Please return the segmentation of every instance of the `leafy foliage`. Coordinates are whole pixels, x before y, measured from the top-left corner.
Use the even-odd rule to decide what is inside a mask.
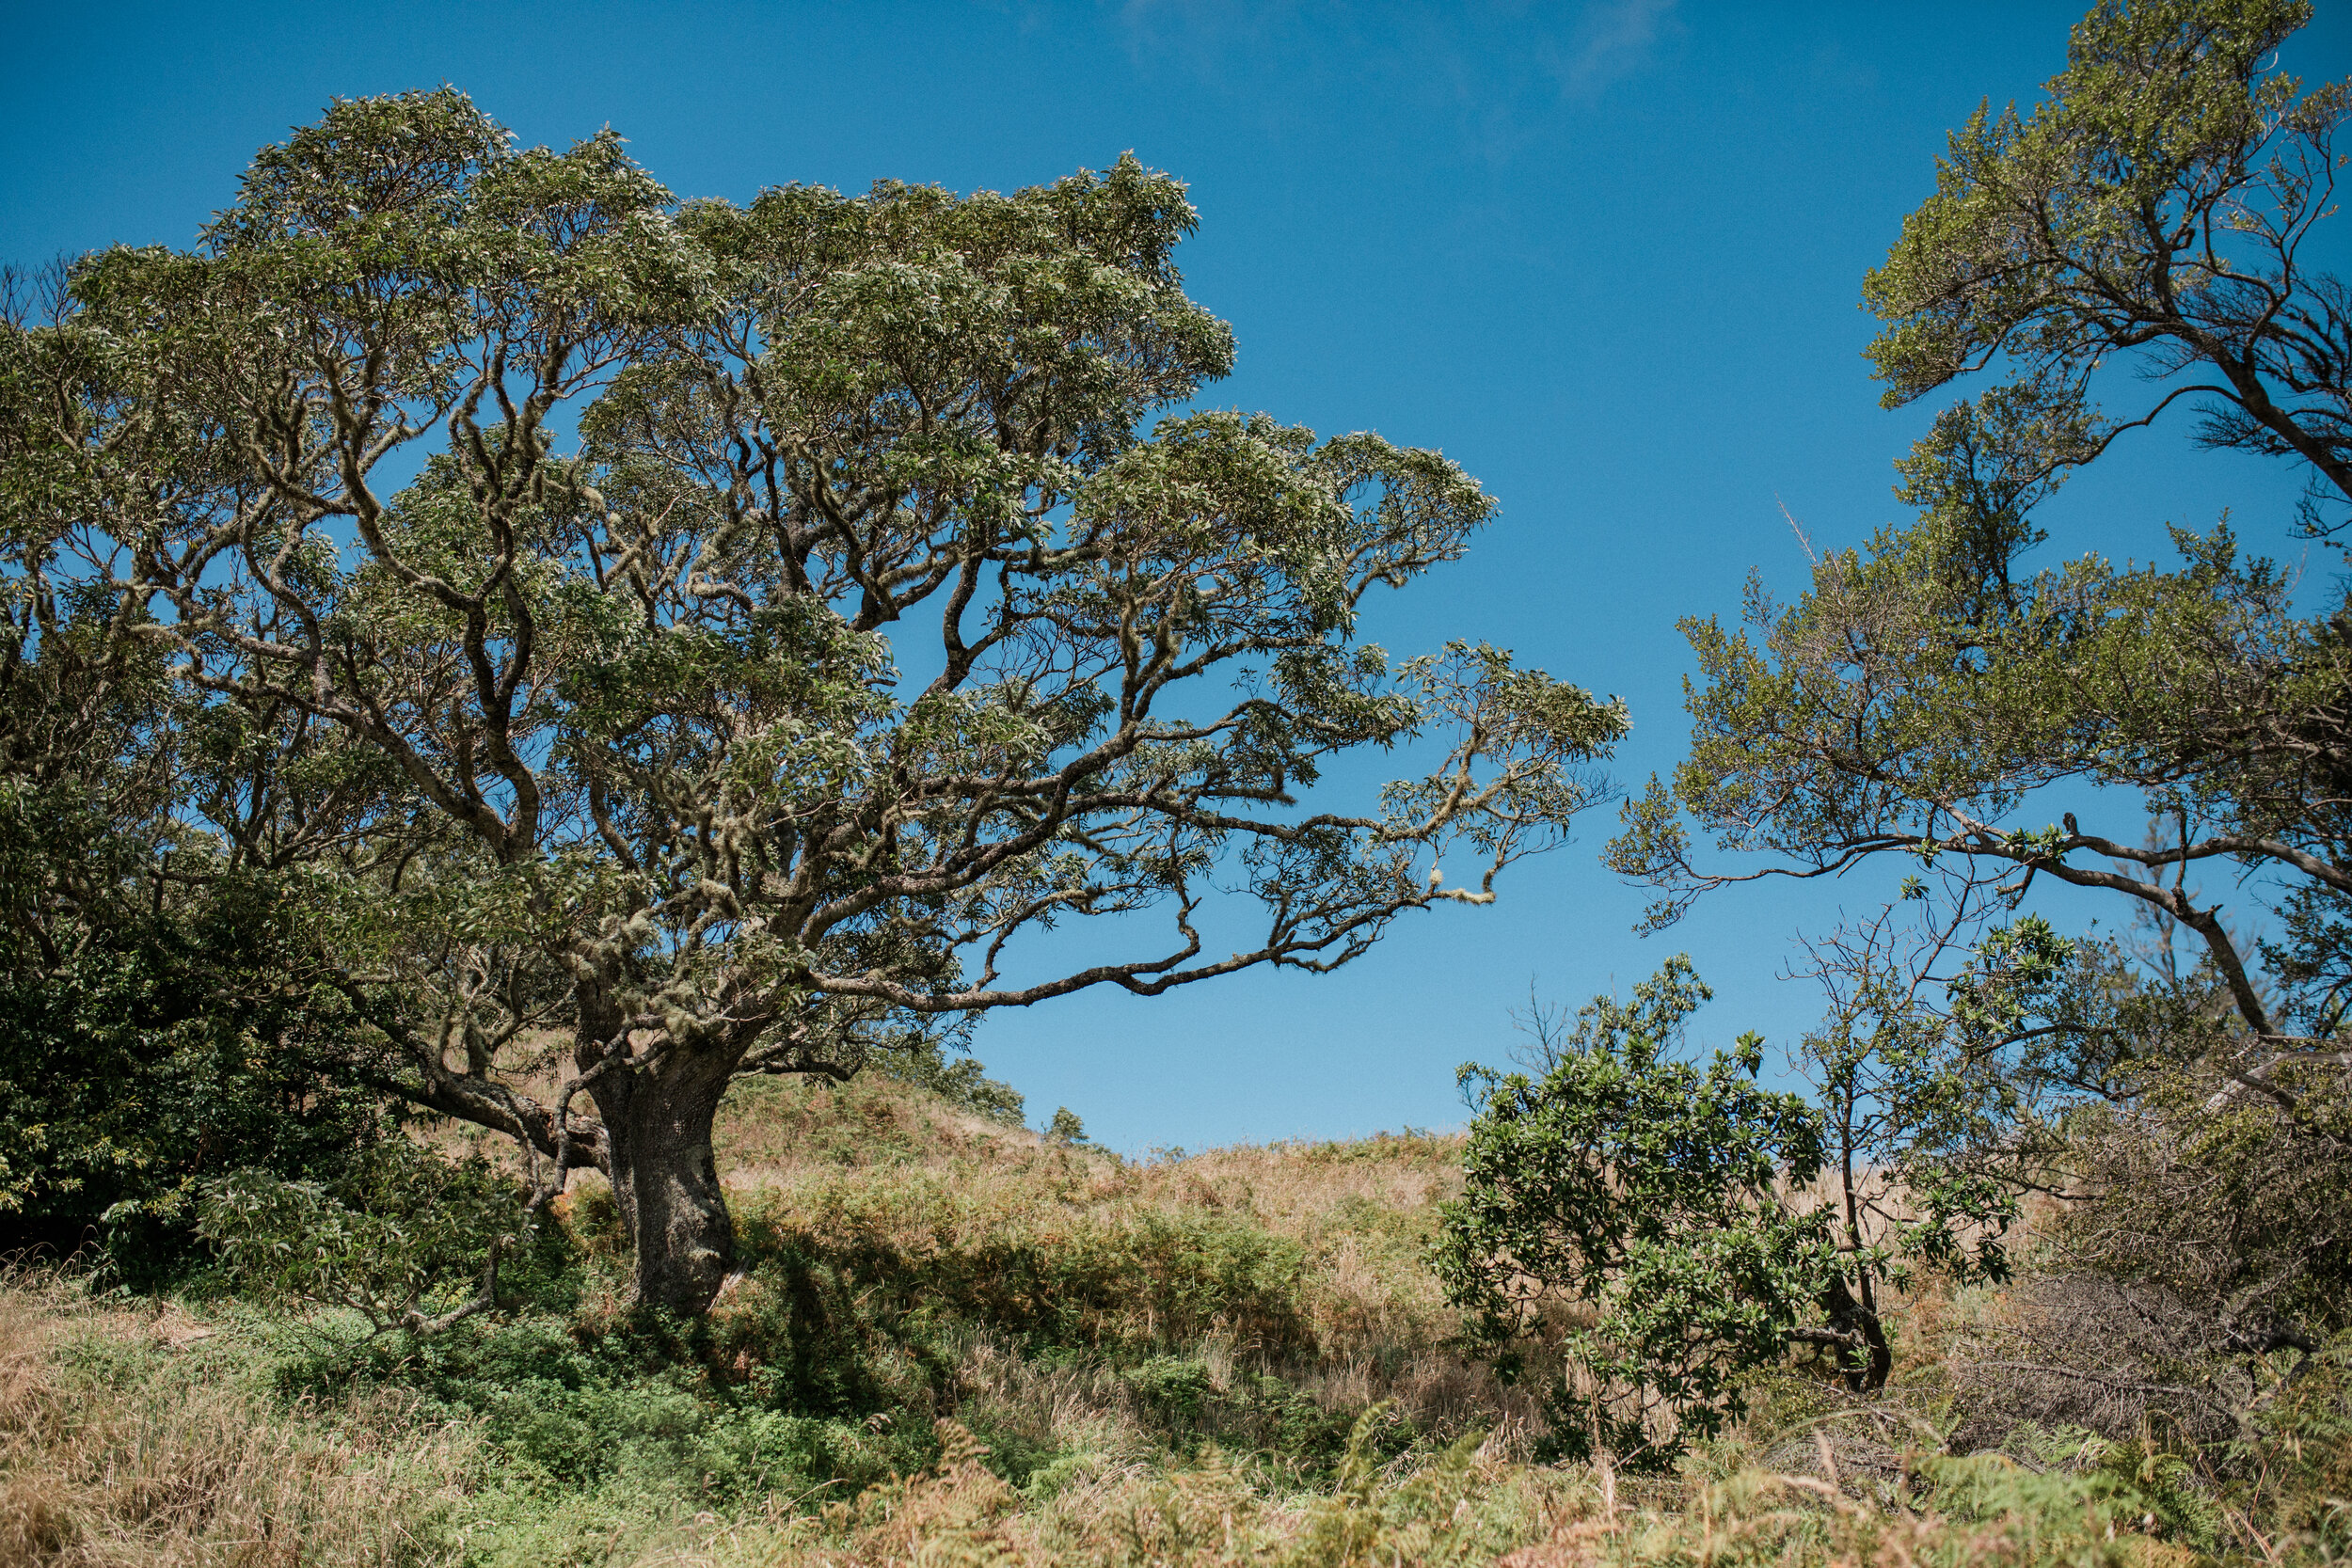
[[[289,1180],[259,1169],[239,1170],[207,1184],[199,1201],[199,1234],[213,1246],[234,1287],[258,1300],[349,1309],[362,1316],[375,1333],[437,1334],[474,1313],[500,1306],[501,1263],[527,1259],[539,1240],[524,1194],[510,1176],[475,1158],[454,1162],[401,1138],[386,1142],[330,1186],[314,1180]],[[452,1289],[478,1278],[479,1288],[452,1301]]]
[[[739,1073],[858,1071],[883,1051],[926,1052],[978,1012],[1109,984],[1146,995],[1260,965],[1327,971],[1355,959],[1408,911],[1486,899],[1512,862],[1558,845],[1626,722],[1622,709],[1469,641],[1398,665],[1357,637],[1364,600],[1458,557],[1493,510],[1475,482],[1438,453],[1184,406],[1232,364],[1231,332],[1184,295],[1173,254],[1197,220],[1180,183],[1132,160],[1006,196],[882,183],[863,197],[787,184],[743,204],[675,199],[603,133],[564,151],[521,148],[460,93],[344,100],[255,159],[233,203],[188,251],[118,248],[84,259],[45,317],[10,323],[0,355],[21,493],[10,594],[34,604],[71,561],[95,664],[128,661],[162,682],[194,779],[162,814],[228,861],[305,870],[338,985],[411,1101],[517,1138],[555,1172],[594,1165],[611,1177],[648,1306],[700,1312],[729,1272],[733,1241],[708,1139],[718,1103]],[[1298,807],[1335,758],[1442,736],[1433,768],[1352,813]],[[1032,934],[1071,920],[1165,916],[1140,948],[1065,970]],[[1204,898],[1223,866],[1257,928],[1235,944],[1203,934]],[[569,1037],[554,1094],[534,1083],[548,1029]]]
[[[2328,212],[2336,164],[2333,138],[2352,103],[2352,89],[2332,83],[2298,98],[2298,82],[2273,68],[2279,44],[2311,17],[2302,0],[2100,0],[2074,30],[2068,65],[2029,117],[1981,110],[1951,139],[1933,197],[1908,218],[1886,263],[1867,280],[1865,300],[1890,325],[1869,351],[1891,405],[1909,402],[2001,359],[2016,371],[2013,382],[1983,401],[1986,412],[2035,408],[2043,469],[2094,457],[2123,429],[2147,422],[2182,397],[2208,397],[2204,438],[2211,444],[2304,459],[2340,491],[2352,480],[2352,430],[2341,370],[2344,296],[2339,282],[2304,263],[2305,239]],[[2105,355],[2145,353],[2155,374],[2191,366],[2218,372],[2220,384],[2176,387],[2127,424],[2104,420],[2086,405],[2086,388]]]
[[[1558,1447],[1580,1459],[1606,1450],[1627,1464],[1661,1465],[1741,1411],[1740,1374],[1776,1362],[1837,1271],[1826,1213],[1800,1212],[1781,1200],[1782,1185],[1812,1181],[1822,1159],[1819,1118],[1802,1100],[1757,1086],[1763,1042],[1752,1034],[1700,1067],[1676,1057],[1688,1018],[1708,998],[1687,958],[1678,958],[1636,989],[1630,1005],[1598,997],[1583,1010],[1542,1080],[1466,1067],[1478,1112],[1464,1156],[1464,1195],[1447,1206],[1435,1261],[1453,1299],[1475,1312],[1478,1334],[1515,1368],[1528,1340],[1557,1351],[1575,1371],[1547,1397]]]
[[[382,1099],[353,1077],[349,1038],[359,1027],[338,994],[306,988],[302,933],[282,883],[251,876],[205,882],[188,895],[153,886],[153,902],[121,908],[131,890],[85,914],[52,915],[40,933],[60,950],[53,964],[20,947],[0,980],[0,1251],[38,1244],[64,1254],[94,1242],[128,1280],[151,1285],[183,1262],[195,1233],[195,1194],[203,1180],[244,1166],[294,1179],[334,1176],[384,1134]],[[109,847],[64,829],[103,833],[79,814],[44,823],[25,792],[0,789],[0,812],[20,833],[49,833],[29,853],[73,857],[85,872]]]
[[[2228,527],[2169,529],[2174,564],[2033,559],[2047,538],[2037,518],[2067,476],[2184,398],[2202,399],[2204,443],[2292,461],[2310,481],[2305,528],[2328,537],[2352,497],[2344,284],[2314,267],[2314,227],[2329,215],[2351,87],[2302,86],[2275,69],[2277,46],[2310,12],[2274,0],[2159,0],[2097,4],[2075,30],[2068,66],[2030,115],[1981,113],[1963,130],[1865,299],[1885,325],[1870,355],[1896,404],[1983,372],[1995,384],[1942,412],[1898,469],[1915,519],[1818,561],[1807,591],[1787,606],[1752,588],[1743,628],[1686,621],[1698,663],[1690,759],[1629,806],[1612,863],[1661,890],[1654,925],[1733,881],[1835,876],[1872,862],[1907,872],[1887,914],[1814,948],[1834,1013],[1810,1048],[1849,1173],[1873,1165],[1924,1202],[1935,1260],[1999,1272],[1998,1216],[2031,1189],[2071,1205],[2042,1264],[2067,1277],[2021,1376],[2104,1380],[2130,1397],[2072,1400],[2112,1416],[2178,1408],[2201,1441],[2218,1441],[2252,1407],[2317,1352],[2340,1319],[2341,1206],[2316,1197],[2340,1177],[2352,1053],[2343,1050],[2344,902],[2352,884],[2352,818],[2345,817],[2344,605],[2243,549]],[[2025,906],[2042,878],[2118,900],[2149,939],[2063,941]],[[2124,418],[2102,412],[2109,360],[2164,385]],[[2201,877],[2260,902],[2230,923]],[[1938,1243],[1966,1239],[1969,1212],[1992,1217],[1969,1258]],[[2062,1333],[2065,1316],[2147,1329]],[[1907,920],[1919,944],[1897,958],[1887,942]],[[2129,832],[2085,822],[2122,804]]]
[[[1890,854],[1965,866],[2013,900],[2037,875],[2123,895],[2202,941],[2250,1035],[2244,1069],[2260,1078],[2304,1042],[2282,1033],[2242,947],[2184,874],[2234,863],[2283,879],[2312,939],[2346,883],[2338,768],[2346,672],[2330,615],[2300,616],[2278,567],[2242,557],[2229,531],[2172,531],[2180,567],[2118,567],[2093,557],[2028,571],[2022,558],[2044,538],[2032,517],[2068,475],[2183,396],[2206,398],[2206,441],[2306,464],[2317,527],[2352,491],[2347,466],[2344,284],[2309,265],[2305,238],[2331,210],[2334,134],[2352,105],[2352,89],[2331,85],[2305,94],[2268,62],[2309,8],[2284,0],[2161,0],[2096,6],[2075,31],[2069,65],[2030,117],[1980,115],[1954,137],[1933,198],[1915,214],[1865,295],[1888,326],[1871,351],[1892,403],[1912,402],[1964,374],[2000,369],[2008,379],[1942,414],[1899,469],[1919,520],[1819,562],[1811,591],[1785,610],[1752,593],[1747,619],[1759,642],[1704,620],[1686,623],[1707,678],[1692,693],[1693,752],[1671,788],[1655,783],[1611,852],[1617,866],[1668,891],[1655,915],[1670,920],[1695,892],[1742,878],[1699,867],[1682,813],[1728,848],[1773,856],[1770,874],[1814,876]],[[2143,797],[2153,836],[2010,821],[2038,789],[2063,780],[2121,788]],[[2114,422],[2089,404],[2093,372],[2109,356],[2181,381],[2138,418]],[[2324,942],[2306,941],[2298,990],[2328,995]]]

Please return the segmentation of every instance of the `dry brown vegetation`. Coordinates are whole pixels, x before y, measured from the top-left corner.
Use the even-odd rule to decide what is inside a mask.
[[[466,1484],[472,1435],[464,1430],[421,1428],[408,1418],[415,1401],[379,1390],[335,1410],[285,1411],[224,1375],[223,1333],[171,1305],[100,1306],[68,1279],[20,1272],[0,1282],[0,1563],[109,1568],[165,1568],[168,1565],[389,1564],[417,1560],[417,1534]]]
[[[1530,1411],[1453,1347],[1459,1322],[1421,1260],[1438,1202],[1458,1186],[1458,1137],[1385,1135],[1356,1142],[1241,1147],[1140,1164],[1046,1140],[876,1086],[777,1085],[743,1100],[723,1130],[741,1230],[771,1249],[796,1241],[923,1279],[930,1290],[986,1295],[992,1323],[1023,1325],[1042,1311],[1082,1309],[1084,1337],[1095,1342],[1211,1341],[1211,1361],[1303,1379],[1333,1409],[1394,1399],[1434,1431],[1527,1419]],[[1050,1302],[1024,1298],[1025,1285],[1056,1292]]]
[[[934,1466],[815,1510],[775,1497],[729,1515],[708,1511],[667,1518],[628,1541],[584,1542],[569,1531],[509,1542],[494,1556],[475,1557],[465,1500],[485,1477],[474,1433],[421,1430],[384,1404],[287,1410],[218,1380],[201,1347],[227,1336],[175,1310],[103,1308],[56,1279],[17,1275],[0,1290],[0,1415],[6,1433],[0,1561],[30,1564],[359,1564],[624,1560],[685,1568],[893,1568],[986,1562],[1085,1568],[1498,1563],[1510,1568],[1831,1563],[1883,1568],[2065,1563],[2086,1568],[2186,1568],[2194,1554],[2122,1530],[2084,1495],[2000,1462],[1966,1481],[2015,1494],[1953,1513],[1886,1507],[1843,1487],[1825,1444],[1820,1474],[1703,1476],[1632,1498],[1601,1473],[1529,1467],[1471,1441],[1382,1466],[1355,1450],[1327,1490],[1269,1489],[1262,1473],[1214,1449],[1185,1466],[1124,1465],[1040,1498],[1005,1481],[972,1434],[949,1422]]]
[[[1746,1427],[1674,1477],[1637,1479],[1533,1464],[1534,1406],[1467,1358],[1421,1252],[1455,1178],[1456,1139],[1422,1135],[1231,1149],[1137,1163],[992,1123],[900,1085],[752,1085],[722,1128],[744,1259],[703,1340],[656,1372],[621,1332],[609,1196],[586,1181],[564,1204],[578,1288],[568,1306],[468,1329],[431,1350],[338,1339],[331,1319],[294,1323],[218,1299],[158,1307],[98,1296],[66,1277],[20,1273],[0,1289],[0,1564],[659,1564],[800,1568],[992,1562],[1091,1568],[1151,1564],[1847,1564],[2177,1568],[2190,1554],[2137,1533],[2097,1466],[2035,1456],[1935,1459],[1932,1417],[1970,1348],[2019,1315],[2022,1298],[1936,1291],[1909,1303],[1903,1362],[1890,1398],[1866,1403],[1797,1375],[1763,1391]]]

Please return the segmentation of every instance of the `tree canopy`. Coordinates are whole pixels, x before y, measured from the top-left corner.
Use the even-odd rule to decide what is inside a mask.
[[[2031,116],[1979,114],[1952,138],[1934,196],[1914,214],[1865,296],[1887,325],[1869,352],[1891,403],[1910,402],[1980,370],[2002,378],[1973,400],[1946,409],[1899,468],[1915,519],[1818,562],[1810,590],[1787,607],[1752,588],[1743,632],[1708,617],[1685,623],[1699,663],[1691,758],[1630,806],[1612,863],[1664,892],[1652,919],[1668,923],[1705,889],[1761,876],[1823,877],[1888,854],[1965,875],[2010,905],[2040,877],[2113,894],[2195,934],[2249,1030],[2277,1047],[2244,1063],[2245,1078],[2271,1093],[2334,1025],[2343,982],[2333,912],[2352,884],[2343,804],[2345,669],[2342,606],[2304,611],[2292,575],[2242,550],[2229,526],[2171,528],[2177,565],[2028,559],[2046,537],[2033,516],[2069,475],[2183,399],[2202,399],[2201,441],[2302,464],[2312,482],[2303,524],[2324,535],[2352,491],[2344,441],[2352,325],[2342,281],[2306,264],[2306,237],[2332,205],[2335,134],[2352,106],[2342,84],[2311,90],[2270,67],[2278,42],[2309,14],[2298,5],[2171,1],[2096,7],[2075,30],[2069,63]],[[2282,881],[2304,931],[2291,994],[2266,997],[2248,935],[2190,878],[2206,870]],[[2137,821],[2033,824],[2039,790],[2090,784]],[[2122,419],[2091,401],[2110,357],[2154,384]],[[1692,830],[1762,867],[1704,864]]]
[[[115,248],[77,262],[56,307],[7,333],[10,596],[28,668],[83,638],[98,677],[168,690],[169,836],[183,876],[266,875],[290,891],[375,1079],[416,1104],[513,1134],[556,1184],[577,1164],[605,1169],[637,1244],[641,1300],[692,1312],[711,1300],[732,1254],[708,1125],[729,1078],[746,1071],[851,1072],[871,1051],[928,1040],[978,1012],[1106,985],[1147,995],[1257,966],[1335,969],[1416,909],[1486,901],[1511,862],[1558,844],[1626,721],[1622,710],[1470,641],[1397,665],[1357,635],[1363,599],[1456,558],[1494,508],[1475,483],[1438,454],[1197,405],[1232,359],[1231,333],[1183,293],[1173,251],[1197,220],[1180,183],[1132,160],[1008,196],[882,183],[863,198],[787,184],[743,204],[675,200],[604,134],[562,151],[523,148],[458,92],[346,101],[255,160],[234,202],[188,251]],[[1300,804],[1335,757],[1411,745],[1427,769],[1353,813]],[[1104,917],[1131,956],[1059,964],[1054,927]]]
[[[2172,564],[2046,556],[2039,512],[2075,468],[2125,460],[2127,436],[2185,401],[2201,409],[2201,443],[2296,464],[2308,481],[2297,527],[2334,545],[2351,492],[2352,315],[2343,281],[2310,265],[2312,228],[2332,212],[2351,87],[2301,88],[2274,53],[2310,8],[2264,0],[2100,3],[2074,30],[2068,66],[2031,114],[1980,112],[1952,137],[1932,197],[1913,214],[1864,296],[1884,325],[1868,354],[1895,405],[1981,374],[1994,384],[1943,411],[1898,468],[1913,519],[1817,560],[1808,589],[1785,606],[1753,584],[1742,628],[1693,617],[1690,757],[1627,806],[1612,864],[1661,891],[1649,924],[1670,926],[1697,896],[1739,881],[1834,877],[1873,863],[1906,872],[1879,914],[1813,944],[1810,970],[1831,982],[1832,1019],[1806,1051],[1864,1161],[1930,1181],[1930,1204],[1994,1217],[1998,1187],[2057,1192],[2071,1203],[2051,1232],[2083,1275],[2136,1291],[2128,1310],[2219,1359],[2310,1351],[2342,1322],[2343,1205],[2311,1204],[2312,1188],[2344,1182],[2352,820],[2345,816],[2351,599],[2242,549],[2229,524],[2169,526]],[[2117,936],[2069,942],[2023,910],[2041,878],[2118,899]]]

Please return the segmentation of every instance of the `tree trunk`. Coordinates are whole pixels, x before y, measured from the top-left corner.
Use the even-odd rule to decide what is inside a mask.
[[[1832,1327],[1843,1335],[1857,1336],[1864,1341],[1860,1356],[1849,1352],[1839,1356],[1839,1372],[1854,1392],[1874,1393],[1883,1386],[1891,1373],[1892,1356],[1882,1321],[1874,1309],[1874,1298],[1868,1303],[1857,1300],[1843,1277],[1834,1275],[1821,1302]],[[1867,1275],[1863,1280],[1866,1295],[1870,1293]]]
[[[691,1318],[707,1312],[735,1260],[732,1224],[715,1165],[712,1132],[716,1111],[729,1081],[732,1063],[717,1054],[679,1053],[645,1073],[610,1076],[588,1085],[604,1125],[612,1183],[618,1212],[635,1248],[635,1304]]]

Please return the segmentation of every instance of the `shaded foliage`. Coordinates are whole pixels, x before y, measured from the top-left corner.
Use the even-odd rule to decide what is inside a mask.
[[[57,954],[53,963],[20,938],[15,962],[0,967],[0,1251],[35,1246],[61,1254],[96,1244],[127,1279],[149,1285],[188,1259],[200,1182],[245,1166],[295,1179],[338,1173],[385,1132],[384,1101],[357,1072],[349,1043],[357,1025],[339,992],[302,984],[309,957],[283,882],[255,875],[173,885],[158,880],[113,888],[114,898],[45,923],[40,935]],[[45,821],[22,789],[0,800],[0,814],[16,832],[17,866],[42,856],[72,859],[80,876],[119,851],[81,812]]]

